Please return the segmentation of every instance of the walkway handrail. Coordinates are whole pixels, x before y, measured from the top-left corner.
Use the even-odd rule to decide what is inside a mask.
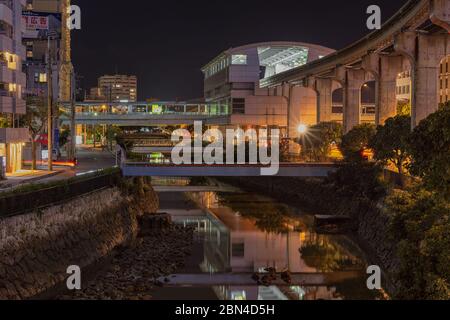
[[[80,177],[69,180],[55,182],[54,185],[42,184],[42,188],[39,188],[39,185],[30,185],[37,188],[36,190],[26,191],[15,190],[4,195],[0,194],[0,219],[2,219],[27,213],[34,211],[37,212],[46,207],[56,204],[109,187],[116,185],[121,174],[119,169],[112,172],[98,175],[84,177]]]

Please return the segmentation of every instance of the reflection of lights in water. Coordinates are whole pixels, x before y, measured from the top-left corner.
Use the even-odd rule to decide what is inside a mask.
[[[232,291],[231,294],[231,300],[238,301],[242,301],[247,300],[246,296],[246,292],[244,291]]]
[[[291,285],[290,290],[298,295],[298,299],[300,300],[304,300],[303,299],[306,294],[307,293],[303,290],[304,289],[298,286],[292,286]]]

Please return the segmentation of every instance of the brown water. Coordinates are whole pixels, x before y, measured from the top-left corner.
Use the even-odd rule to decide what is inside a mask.
[[[311,215],[306,215],[299,210],[262,196],[246,193],[232,193],[201,192],[197,193],[161,193],[161,210],[172,214],[173,219],[176,223],[194,226],[196,230],[196,240],[193,254],[188,260],[185,268],[181,273],[189,274],[206,273],[210,274],[225,273],[250,274],[256,272],[263,272],[267,267],[275,268],[279,271],[289,270],[293,273],[319,273],[334,274],[338,272],[348,272],[351,276],[333,285],[326,283],[320,286],[245,286],[177,287],[159,289],[153,296],[157,299],[195,299],[246,300],[302,300],[331,299],[375,299],[379,297],[377,292],[369,291],[366,286],[367,277],[365,256],[358,246],[345,236],[319,235],[313,231],[313,219]]]

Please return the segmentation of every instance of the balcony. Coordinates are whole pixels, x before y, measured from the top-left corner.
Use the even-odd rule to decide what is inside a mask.
[[[13,48],[12,39],[3,34],[0,34],[0,51],[13,52]]]
[[[23,115],[26,114],[26,104],[25,100],[21,99],[15,99],[15,111],[13,111],[17,114]]]
[[[11,8],[6,5],[7,1],[6,2],[2,1],[1,3],[0,1],[0,21],[2,21],[10,25],[13,25],[13,16]]]
[[[0,143],[24,143],[30,141],[29,132],[27,128],[0,128]]]
[[[2,62],[0,64],[0,82],[5,83],[12,83],[13,81],[13,71],[6,66],[7,65]]]
[[[13,113],[13,97],[5,95],[1,95],[4,93],[0,92],[0,112],[3,113]]]

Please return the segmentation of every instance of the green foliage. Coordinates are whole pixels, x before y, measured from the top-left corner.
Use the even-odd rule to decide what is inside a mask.
[[[124,135],[117,135],[116,138],[116,143],[127,152],[131,152],[131,151],[133,148],[133,141],[129,140],[128,141]]]
[[[322,272],[332,272],[355,269],[358,267],[362,267],[361,261],[351,257],[345,250],[327,238],[320,237],[315,241],[308,241],[303,247],[299,249],[302,257],[307,266],[314,268]]]
[[[8,127],[8,119],[6,117],[2,116],[0,116],[0,128],[4,128]]]
[[[120,127],[114,126],[108,126],[106,132],[106,138],[109,148],[112,149],[112,143],[117,140],[116,139],[123,131]]]
[[[410,147],[409,151],[412,156],[412,161],[410,170],[413,174],[422,178],[427,188],[431,190],[436,190],[449,200],[450,196],[450,101],[443,105],[441,105],[438,111],[431,115],[420,123],[415,129],[410,138]]]
[[[411,118],[408,116],[397,116],[393,118],[390,118],[386,121],[384,126],[378,126],[377,131],[370,141],[369,147],[374,150],[374,157],[384,165],[392,162],[397,168],[400,174],[403,174],[407,164],[409,156],[407,151],[411,132]]]
[[[342,141],[340,147],[342,153],[347,161],[363,161],[363,151],[368,147],[371,140],[376,134],[376,127],[371,124],[362,124],[353,128],[353,129],[343,136]]]
[[[69,128],[65,128],[64,130],[61,130],[59,137],[59,143],[60,147],[62,147],[67,144],[69,139],[70,133],[71,133]]]
[[[21,123],[24,127],[28,127],[32,138],[36,137],[39,134],[41,134],[47,122],[47,117],[48,111],[47,102],[44,98],[35,96],[31,96],[27,98],[26,105],[26,115],[22,118],[25,123]]]
[[[329,155],[331,150],[331,146],[333,143],[340,144],[343,132],[343,128],[341,124],[334,122],[323,122],[309,128],[310,134],[301,139],[297,141],[302,147],[302,155],[308,157],[308,156],[312,158],[311,160],[322,161],[326,159]]]
[[[392,239],[398,243],[398,250],[397,255],[400,262],[400,268],[395,276],[397,284],[397,290],[395,297],[401,299],[450,299],[450,205],[434,194],[426,191],[421,186],[417,186],[407,192],[403,191],[396,191],[388,197],[386,203],[389,211],[392,215],[391,223],[389,227],[389,233]]]
[[[350,162],[342,166],[334,173],[330,174],[327,182],[333,184],[335,189],[335,195],[342,198],[346,198],[353,202],[359,200],[364,200],[377,201],[386,195],[386,188],[381,178],[383,168],[377,164],[366,162]]]

